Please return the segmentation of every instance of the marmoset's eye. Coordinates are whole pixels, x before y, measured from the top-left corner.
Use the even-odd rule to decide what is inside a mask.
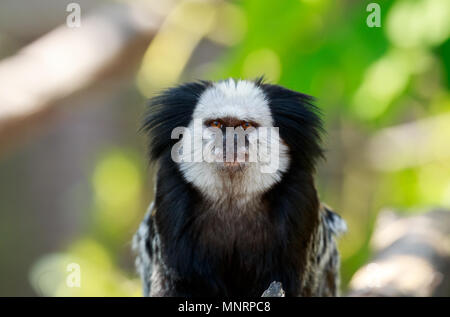
[[[219,128],[219,130],[222,126],[222,125],[219,121],[215,120],[210,123],[210,127]]]
[[[252,123],[251,125],[249,122],[245,122],[241,125],[244,130],[248,129],[248,128],[252,127]]]

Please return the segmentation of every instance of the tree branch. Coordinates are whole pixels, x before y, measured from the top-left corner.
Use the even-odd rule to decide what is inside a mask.
[[[82,18],[82,24],[80,28],[70,28],[64,25],[45,35],[21,50],[15,55],[0,62],[0,151],[6,143],[16,142],[20,135],[25,134],[30,127],[42,121],[52,107],[63,98],[87,88],[104,77],[111,72],[115,72],[121,68],[129,68],[133,60],[140,60],[149,42],[161,24],[162,17],[145,10],[120,4],[104,7]]]
[[[371,243],[375,255],[372,261],[356,272],[350,283],[351,290],[348,296],[450,296],[450,211],[434,210],[427,213],[408,217],[402,217],[392,211],[385,211],[379,215]]]

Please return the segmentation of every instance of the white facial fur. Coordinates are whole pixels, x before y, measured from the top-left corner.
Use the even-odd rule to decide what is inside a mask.
[[[244,203],[256,195],[261,194],[280,181],[282,174],[289,168],[289,148],[278,138],[279,153],[277,169],[270,173],[263,172],[261,168],[264,162],[257,162],[247,163],[241,171],[229,172],[218,167],[220,163],[209,163],[204,160],[200,162],[179,162],[180,169],[186,180],[192,184],[212,201],[217,202],[233,199],[236,203]],[[262,90],[251,81],[229,79],[215,84],[204,91],[200,97],[193,114],[193,120],[187,128],[194,132],[194,122],[230,117],[237,118],[241,120],[256,122],[260,127],[273,128],[273,120],[268,102]],[[198,146],[191,146],[191,153],[201,151],[211,157],[216,156],[212,150],[213,140],[206,140]],[[257,142],[265,144],[269,141],[260,137]],[[249,133],[258,133],[254,131]]]

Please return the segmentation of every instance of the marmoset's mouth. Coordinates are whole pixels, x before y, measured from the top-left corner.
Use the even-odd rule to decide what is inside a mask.
[[[226,172],[243,172],[246,168],[248,163],[247,162],[243,162],[233,161],[231,162],[221,162],[217,163],[217,166],[219,170]]]
[[[240,162],[235,161],[231,162],[225,162],[222,164],[226,167],[232,167],[236,166],[243,165],[246,163],[244,162]]]

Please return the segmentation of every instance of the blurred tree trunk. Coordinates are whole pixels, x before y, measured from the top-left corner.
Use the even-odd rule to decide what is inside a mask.
[[[63,25],[43,36],[21,50],[15,55],[0,61],[0,153],[6,145],[11,145],[18,142],[18,139],[30,134],[30,130],[37,124],[42,125],[54,106],[67,96],[75,94],[112,75],[136,68],[151,39],[158,29],[163,17],[152,13],[145,9],[121,4],[111,4],[82,17],[81,27],[73,28]]]
[[[377,221],[371,243],[374,256],[372,260],[356,272],[350,283],[350,291],[348,296],[450,296],[450,212],[436,209],[423,214],[411,216],[402,216],[392,211],[385,211],[380,214]]]

